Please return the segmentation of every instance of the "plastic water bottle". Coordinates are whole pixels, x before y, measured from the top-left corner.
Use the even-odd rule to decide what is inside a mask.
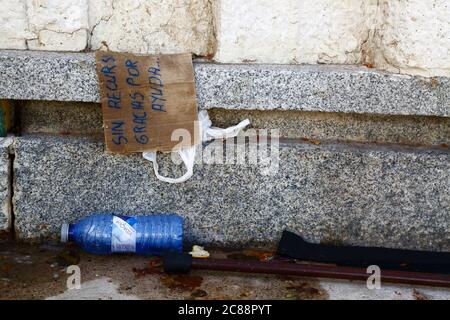
[[[94,214],[94,215],[84,218],[73,224],[63,224],[61,230],[61,242],[75,242],[86,251],[97,254],[122,253],[154,254],[158,255],[166,251],[182,251],[183,231],[183,218],[175,215],[123,216],[108,214]]]

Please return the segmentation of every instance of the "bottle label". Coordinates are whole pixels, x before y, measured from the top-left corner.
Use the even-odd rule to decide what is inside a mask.
[[[112,239],[112,252],[136,252],[136,231],[133,226],[135,225],[136,219],[132,217],[125,217],[113,216]]]

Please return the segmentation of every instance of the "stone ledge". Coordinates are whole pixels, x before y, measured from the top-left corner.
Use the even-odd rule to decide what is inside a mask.
[[[125,214],[138,214],[154,212],[176,212],[186,217],[186,240],[193,243],[231,247],[258,245],[275,245],[283,229],[287,228],[301,234],[308,240],[348,244],[445,251],[450,251],[450,154],[447,149],[435,149],[379,146],[375,149],[369,145],[315,145],[294,143],[281,144],[279,170],[275,175],[262,175],[260,166],[205,164],[195,166],[193,177],[185,183],[174,185],[163,183],[155,179],[151,164],[138,155],[124,156],[104,154],[103,141],[89,138],[34,135],[20,137],[15,140],[14,188],[15,227],[18,237],[27,241],[58,237],[60,225],[95,212],[113,212]],[[182,168],[167,165],[167,158],[161,157],[163,175],[173,170],[176,176],[182,174]]]
[[[198,103],[200,109],[219,108],[231,109],[288,110],[382,114],[450,116],[450,78],[443,77],[427,78],[393,74],[355,66],[310,66],[292,65],[218,64],[195,62],[195,71]],[[2,50],[0,54],[0,99],[75,101],[99,102],[98,81],[95,71],[94,53],[60,53],[29,51],[14,51]]]
[[[391,144],[416,145],[450,145],[450,117],[418,116],[402,116],[344,113],[265,110],[230,110],[214,108],[208,112],[214,126],[225,128],[236,124],[245,119],[249,119],[251,124],[248,128],[263,129],[279,129],[280,138],[297,138],[321,141],[361,142]],[[43,101],[22,101],[16,113],[22,134],[51,133],[55,134],[90,135],[103,136],[101,104],[95,103]]]
[[[0,138],[0,232],[5,231],[9,231],[12,223],[11,206],[11,170],[10,147],[14,140],[10,137],[5,138]]]

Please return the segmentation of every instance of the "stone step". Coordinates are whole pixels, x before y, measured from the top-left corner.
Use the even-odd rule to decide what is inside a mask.
[[[207,111],[215,127],[228,127],[234,125],[247,118],[251,121],[250,128],[263,129],[279,129],[280,136],[284,138],[299,138],[315,141],[333,141],[383,143],[390,143],[412,145],[450,145],[450,118],[444,117],[418,116],[404,116],[360,114],[291,111],[265,110],[231,110],[214,108]],[[22,101],[16,109],[21,133],[44,133],[103,136],[101,105],[96,103],[41,101]]]
[[[444,77],[429,78],[401,75],[355,66],[311,65],[270,65],[220,64],[196,62],[194,66],[198,105],[200,109],[222,108],[234,110],[285,110],[406,115],[450,116],[450,78]],[[66,53],[0,50],[0,99],[74,101],[99,102],[98,79],[95,72],[95,59],[93,53]]]
[[[203,161],[195,166],[193,177],[185,183],[174,185],[161,182],[155,178],[151,164],[138,155],[125,156],[105,154],[103,140],[95,138],[41,135],[16,137],[14,145],[14,193],[13,197],[16,235],[22,240],[31,241],[58,238],[60,225],[64,222],[70,222],[94,212],[112,212],[124,214],[140,214],[154,212],[176,212],[186,217],[185,230],[187,242],[212,246],[238,247],[247,246],[275,246],[283,229],[289,229],[314,242],[442,251],[450,251],[450,153],[448,148],[429,148],[356,144],[311,144],[291,141],[271,150],[271,159],[255,164],[222,164],[212,161],[206,156],[213,146],[221,153],[220,144],[204,146]],[[183,168],[172,164],[167,156],[161,158],[163,174],[181,175]],[[254,156],[255,150],[239,145],[236,152],[246,150],[246,157]],[[232,159],[232,145],[228,143],[224,153]]]

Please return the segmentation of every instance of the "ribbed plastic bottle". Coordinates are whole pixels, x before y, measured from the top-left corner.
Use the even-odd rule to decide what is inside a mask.
[[[177,215],[159,215],[159,214],[144,216],[123,216],[111,214],[95,214],[80,220],[74,224],[63,224],[61,230],[61,242],[75,242],[87,252],[98,254],[121,253],[153,254],[158,255],[166,251],[182,251],[183,233],[183,218]]]

